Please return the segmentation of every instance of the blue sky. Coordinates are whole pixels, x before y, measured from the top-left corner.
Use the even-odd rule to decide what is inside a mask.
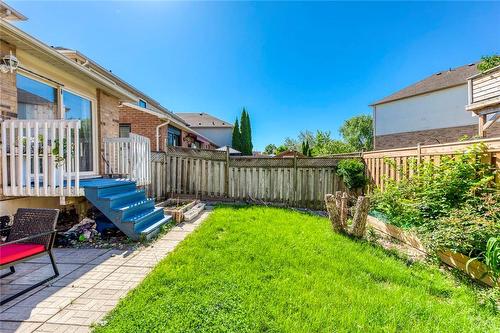
[[[267,143],[280,144],[286,136],[294,137],[302,130],[329,130],[336,138],[342,121],[354,115],[371,112],[368,104],[435,72],[475,61],[483,55],[500,52],[500,3],[397,3],[345,3],[283,3],[131,2],[106,2],[6,1],[30,18],[27,22],[19,23],[19,27],[50,45],[77,49],[154,98],[174,112],[206,112],[232,122],[245,105],[251,117],[255,149],[263,149]]]

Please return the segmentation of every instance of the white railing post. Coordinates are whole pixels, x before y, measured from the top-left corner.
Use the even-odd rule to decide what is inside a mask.
[[[104,139],[104,148],[106,161],[107,163],[106,168],[109,169],[108,173],[125,175],[129,179],[136,181],[138,185],[145,185],[151,183],[150,170],[150,141],[148,138],[132,133],[131,132],[129,138],[108,138]]]
[[[2,151],[2,184],[4,195],[9,196],[62,196],[79,195],[79,136],[80,120],[38,120],[32,119],[30,120],[6,120],[1,123]]]
[[[79,180],[80,177],[79,164],[80,155],[79,150],[79,132],[81,125],[81,121],[79,120],[74,123],[74,134],[75,156],[74,165],[75,175],[75,179],[74,190],[75,196],[79,195],[79,185],[80,187]]]
[[[4,121],[1,125],[1,129],[2,151],[2,168],[3,166],[2,175],[2,180],[3,194],[5,195],[7,190],[8,184],[7,179],[7,141],[6,126],[6,122],[8,121]]]

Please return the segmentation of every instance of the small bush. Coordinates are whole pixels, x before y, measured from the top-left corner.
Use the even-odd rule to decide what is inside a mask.
[[[340,161],[337,168],[337,175],[341,176],[347,188],[351,190],[356,189],[362,188],[367,184],[367,179],[365,176],[365,167],[364,163],[359,160],[355,159],[346,159]]]
[[[481,57],[481,60],[477,67],[481,72],[484,72],[490,69],[500,65],[500,56],[498,55],[492,55],[490,56],[485,56]]]
[[[398,183],[390,180],[384,180],[384,191],[376,191],[373,197],[373,209],[384,214],[391,223],[398,226],[408,228],[416,228],[423,237],[429,247],[433,249],[439,249],[448,248],[467,255],[479,253],[485,249],[488,238],[500,233],[500,219],[499,192],[493,188],[494,173],[489,163],[483,163],[487,148],[483,145],[475,145],[467,153],[451,157],[443,157],[438,165],[428,162],[422,162],[413,176]]]
[[[500,201],[497,194],[486,194],[477,198],[483,201],[481,205],[476,205],[476,203],[468,203],[464,205],[459,209],[452,210],[449,215],[436,220],[430,220],[418,228],[418,230],[422,237],[428,248],[435,250],[449,249],[473,257],[480,256],[482,252],[486,249],[486,245],[489,239],[500,234]]]

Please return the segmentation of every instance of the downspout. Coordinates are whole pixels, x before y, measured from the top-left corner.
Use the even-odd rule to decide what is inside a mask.
[[[160,151],[160,128],[169,124],[170,122],[170,120],[165,121],[167,122],[161,124],[156,127],[156,151]]]

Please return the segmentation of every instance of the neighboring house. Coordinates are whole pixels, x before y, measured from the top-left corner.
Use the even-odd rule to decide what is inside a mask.
[[[215,149],[218,151],[223,151],[225,152],[229,150],[229,154],[232,156],[241,156],[242,154],[241,152],[229,146],[225,146]]]
[[[468,79],[468,89],[469,93],[468,98],[468,103],[466,107],[466,110],[471,112],[478,117],[478,137],[489,137],[500,136],[500,66],[495,67],[473,76]],[[499,161],[497,161],[498,166]]]
[[[478,118],[470,112],[466,111],[465,107],[468,103],[468,90],[467,79],[479,73],[474,63],[433,74],[421,81],[411,85],[372,104],[374,123],[374,149],[384,149],[415,146],[419,143],[424,144],[436,144],[456,141],[465,136],[472,137],[478,135]],[[488,136],[500,135],[500,128],[495,127],[490,129]]]
[[[57,47],[58,51],[74,61],[114,81],[119,86],[133,94],[139,98],[136,103],[124,102],[120,105],[119,119],[120,137],[128,137],[129,132],[145,136],[150,139],[153,149],[158,150],[164,150],[165,145],[195,148],[214,149],[221,145],[215,143],[200,132],[189,128],[187,123],[179,116],[171,112],[155,100],[137,89],[90,59],[78,51]]]
[[[219,146],[232,146],[232,134],[233,126],[232,124],[206,113],[175,113],[180,117],[193,129],[197,132],[201,134],[215,143]]]
[[[275,155],[274,157],[277,158],[292,158],[297,157],[302,158],[306,157],[306,156],[299,152],[291,150],[286,150]]]

